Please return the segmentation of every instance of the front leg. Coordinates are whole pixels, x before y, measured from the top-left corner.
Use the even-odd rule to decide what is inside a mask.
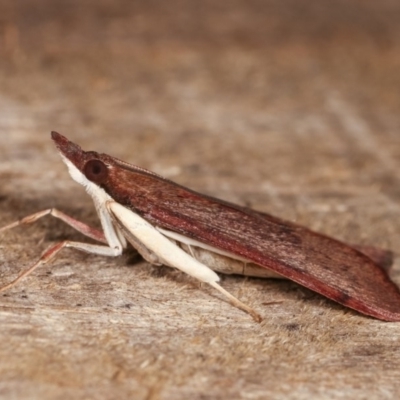
[[[124,243],[119,238],[113,227],[107,227],[109,231],[110,242],[109,245],[103,232],[91,227],[80,221],[73,218],[54,208],[50,208],[33,214],[23,218],[0,229],[0,233],[12,228],[22,225],[30,224],[47,215],[50,215],[61,220],[86,236],[101,242],[105,243],[105,245],[99,245],[70,241],[64,241],[51,245],[42,255],[38,261],[26,270],[22,272],[19,276],[10,283],[0,287],[0,292],[8,289],[14,286],[22,279],[31,273],[40,266],[45,264],[52,260],[58,253],[62,249],[66,247],[74,248],[78,250],[93,254],[115,257],[120,255],[123,251]]]
[[[100,242],[107,243],[107,241],[103,233],[103,232],[69,216],[61,211],[55,208],[50,208],[27,216],[19,220],[0,228],[0,233],[18,226],[23,225],[30,224],[35,222],[41,218],[48,215],[52,216],[62,221],[76,230],[85,235],[95,240]]]
[[[18,277],[8,284],[0,287],[0,292],[4,291],[16,285],[22,279],[30,274],[36,269],[40,266],[45,264],[52,260],[63,248],[67,247],[72,248],[89,253],[99,255],[114,257],[119,256],[123,250],[122,246],[111,247],[100,245],[96,245],[79,242],[67,241],[62,241],[51,246],[45,251],[37,262],[29,268],[21,273]]]
[[[225,295],[230,301],[235,306],[250,314],[256,321],[261,322],[261,316],[250,307],[240,301],[224,289],[217,283],[219,279],[218,275],[207,266],[201,263],[192,257],[140,216],[131,210],[116,202],[112,201],[107,201],[106,206],[113,220],[118,221],[118,226],[123,227],[123,232],[125,236],[131,237],[135,238],[134,243],[140,242],[149,254],[155,254],[159,262],[165,265],[176,268],[201,281],[207,283]]]
[[[112,212],[110,214],[115,225],[122,231],[124,236],[126,239],[142,257],[145,260],[149,263],[153,265],[159,266],[163,265],[163,262],[158,255],[147,247],[126,228],[115,216]]]

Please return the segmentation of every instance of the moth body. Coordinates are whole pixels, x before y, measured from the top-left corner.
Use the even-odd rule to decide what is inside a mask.
[[[37,262],[8,285],[0,287],[0,291],[10,288],[41,265],[50,261],[65,247],[111,257],[119,256],[129,243],[149,262],[156,265],[164,264],[178,269],[213,287],[222,293],[236,306],[252,315],[258,322],[262,318],[251,308],[238,300],[219,285],[219,277],[214,271],[254,276],[287,278],[330,299],[364,314],[388,321],[400,321],[400,289],[388,278],[387,269],[392,263],[391,252],[372,247],[349,245],[335,239],[273,216],[198,193],[161,177],[154,173],[107,155],[91,151],[87,152],[60,134],[52,131],[52,137],[73,179],[84,187],[92,198],[102,225],[102,232],[55,209],[44,210],[1,228],[0,232],[21,225],[31,223],[46,215],[54,216],[101,244],[92,244],[65,240],[49,247]]]

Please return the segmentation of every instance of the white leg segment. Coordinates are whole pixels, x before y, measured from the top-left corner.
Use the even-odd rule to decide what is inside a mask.
[[[262,320],[261,316],[248,306],[237,299],[224,289],[218,284],[219,278],[217,274],[208,267],[192,257],[162,234],[153,226],[141,217],[120,204],[113,201],[108,201],[107,204],[108,209],[125,229],[144,245],[147,249],[156,254],[159,259],[165,264],[169,266],[174,267],[204,282],[208,283],[226,296],[237,307],[247,312],[258,322]]]
[[[148,249],[154,253],[167,265],[178,269],[206,283],[214,282],[218,282],[219,278],[217,274],[209,268],[192,257],[187,253],[173,243],[150,224],[141,217],[125,207],[116,202],[111,201],[107,203],[107,207],[124,227]]]

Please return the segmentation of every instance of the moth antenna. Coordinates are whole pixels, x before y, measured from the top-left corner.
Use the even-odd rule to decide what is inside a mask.
[[[227,291],[217,283],[215,282],[208,282],[210,285],[219,291],[227,297],[233,305],[242,310],[246,312],[253,317],[254,320],[259,323],[262,322],[263,319],[260,314],[259,314],[254,310],[239,300]]]

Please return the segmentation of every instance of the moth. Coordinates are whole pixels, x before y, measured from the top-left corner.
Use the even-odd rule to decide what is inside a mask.
[[[4,227],[0,232],[24,224],[29,224],[46,215],[52,215],[101,244],[92,244],[67,240],[51,245],[42,255],[39,260],[10,283],[0,288],[0,291],[10,288],[41,265],[50,262],[62,248],[68,247],[90,253],[113,257],[119,256],[129,243],[151,264],[174,267],[210,285],[225,295],[232,304],[250,314],[255,320],[260,321],[262,316],[225,290],[219,283],[220,279],[215,271],[263,277],[271,276],[289,279],[328,298],[363,314],[387,321],[400,321],[400,291],[388,276],[387,270],[391,263],[391,253],[375,247],[353,246],[276,217],[193,191],[147,170],[130,164],[108,155],[82,149],[59,133],[52,132],[52,138],[73,179],[84,187],[93,200],[103,231],[93,228],[55,209],[49,209],[36,213]]]

